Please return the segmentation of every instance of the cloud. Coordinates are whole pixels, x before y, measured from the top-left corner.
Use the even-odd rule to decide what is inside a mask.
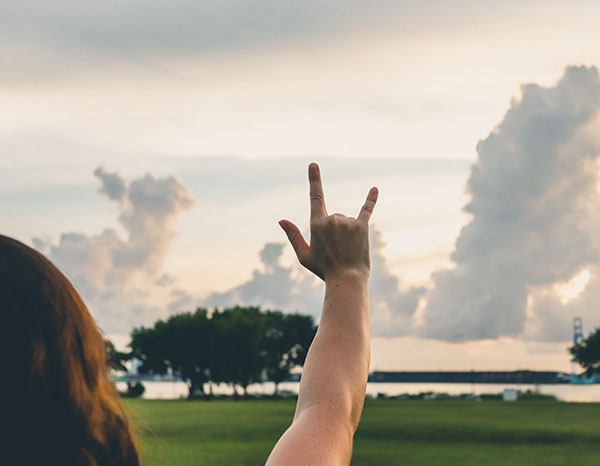
[[[126,185],[124,180],[120,177],[118,173],[110,173],[105,171],[102,167],[98,167],[93,173],[103,182],[99,192],[107,195],[110,200],[122,201],[126,193]]]
[[[285,243],[266,243],[260,253],[262,268],[254,271],[251,279],[224,292],[211,294],[201,300],[200,305],[208,307],[223,307],[235,305],[260,305],[264,307],[305,313],[312,315],[316,318],[320,315],[324,290],[323,283],[297,264],[287,267],[281,264]],[[399,278],[392,273],[384,257],[384,243],[379,232],[371,227],[372,246],[371,251],[372,270],[370,281],[370,292],[373,334],[377,336],[394,336],[410,334],[413,330],[413,315],[421,296],[425,291],[423,287],[407,288],[402,287]],[[183,300],[186,305],[193,301]],[[182,304],[179,295],[177,303]]]
[[[415,287],[407,288],[402,285],[400,280],[390,269],[384,254],[385,243],[380,232],[372,227],[371,232],[371,255],[372,269],[369,286],[372,321],[372,331],[375,336],[399,336],[414,333],[415,313],[421,297],[425,291],[425,287]]]
[[[119,221],[126,233],[125,240],[115,229],[107,229],[98,234],[90,235],[74,232],[63,233],[56,245],[50,240],[37,237],[33,239],[34,246],[48,255],[51,260],[71,278],[104,330],[108,332],[119,332],[152,320],[164,314],[167,308],[160,303],[170,291],[171,279],[160,271],[170,244],[175,234],[174,227],[176,219],[181,213],[194,205],[194,200],[187,188],[179,179],[172,177],[157,178],[149,174],[127,183],[118,173],[110,173],[100,167],[93,173],[102,182],[99,191],[118,205]]]
[[[592,279],[588,287],[600,295],[596,264],[599,258],[598,224],[600,201],[598,194],[600,143],[600,79],[596,67],[569,67],[556,86],[545,88],[533,83],[522,86],[522,98],[513,102],[503,121],[477,146],[478,158],[472,168],[467,187],[472,199],[464,208],[473,218],[461,231],[452,256],[454,269],[438,271],[433,276],[433,289],[427,293],[421,333],[426,336],[453,341],[519,336],[540,339],[567,339],[574,305],[564,306],[547,291],[555,284],[567,281],[586,268],[593,267]]]
[[[218,292],[212,293],[200,300],[200,305],[207,307],[224,307],[236,305],[259,305],[265,308],[277,309],[285,311],[306,313],[315,316],[319,315],[322,307],[323,287],[319,280],[313,278],[312,274],[302,272],[299,266],[293,266],[287,267],[281,264],[281,259],[285,245],[284,243],[267,243],[260,252],[261,268],[254,271],[251,279],[224,292]]]
[[[26,0],[18,5],[0,1],[0,16],[3,20],[0,31],[0,64],[5,69],[1,81],[13,85],[60,77],[76,72],[100,69],[105,71],[107,64],[135,68],[142,66],[146,75],[150,66],[156,74],[156,61],[171,60],[169,70],[182,59],[211,60],[221,61],[224,56],[270,51],[275,47],[284,47],[286,53],[297,44],[313,44],[316,40],[322,42],[340,35],[356,33],[360,29],[375,29],[373,24],[386,17],[381,10],[400,10],[392,0],[378,0],[378,8],[367,7],[357,0],[347,2],[310,0],[299,2],[264,0],[223,2],[179,0],[144,2],[136,0],[93,2],[86,5],[70,0],[60,0],[49,2],[30,2]],[[375,18],[365,22],[365,16]],[[409,26],[410,21],[399,18]]]

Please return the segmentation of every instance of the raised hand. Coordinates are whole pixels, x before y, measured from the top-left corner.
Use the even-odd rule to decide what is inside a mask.
[[[356,272],[368,278],[370,267],[368,234],[369,230],[369,220],[377,201],[378,191],[376,187],[371,188],[366,200],[359,213],[357,218],[347,217],[341,214],[328,215],[325,204],[320,172],[317,163],[311,163],[309,167],[310,203],[311,207],[310,230],[310,245],[306,242],[297,226],[288,220],[281,220],[279,224],[285,232],[301,264],[321,278],[326,281],[332,277],[349,272]]]

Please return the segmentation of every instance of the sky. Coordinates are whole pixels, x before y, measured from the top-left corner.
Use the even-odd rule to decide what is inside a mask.
[[[321,164],[328,210],[355,216],[370,186],[377,185],[382,193],[372,220],[372,258],[373,370],[568,369],[572,317],[582,315],[586,333],[600,324],[595,307],[600,290],[598,219],[600,105],[598,1],[520,1],[335,1],[109,1],[91,4],[64,0],[11,2],[0,0],[0,204],[1,232],[26,242],[49,256],[74,281],[106,335],[123,346],[131,329],[184,310],[242,303],[319,315],[323,286],[297,265],[277,221],[286,217],[308,231],[307,166],[312,160]]]

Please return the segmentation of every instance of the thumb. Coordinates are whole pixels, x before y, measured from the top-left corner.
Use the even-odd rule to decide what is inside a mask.
[[[310,248],[303,237],[299,229],[296,225],[291,222],[287,220],[280,220],[279,224],[286,234],[295,252],[300,263],[304,265],[308,257]]]

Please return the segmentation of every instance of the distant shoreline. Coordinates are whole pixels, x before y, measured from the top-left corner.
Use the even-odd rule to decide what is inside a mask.
[[[465,383],[490,384],[571,384],[570,375],[563,372],[546,371],[518,370],[516,371],[374,371],[369,376],[369,382],[376,383]]]

